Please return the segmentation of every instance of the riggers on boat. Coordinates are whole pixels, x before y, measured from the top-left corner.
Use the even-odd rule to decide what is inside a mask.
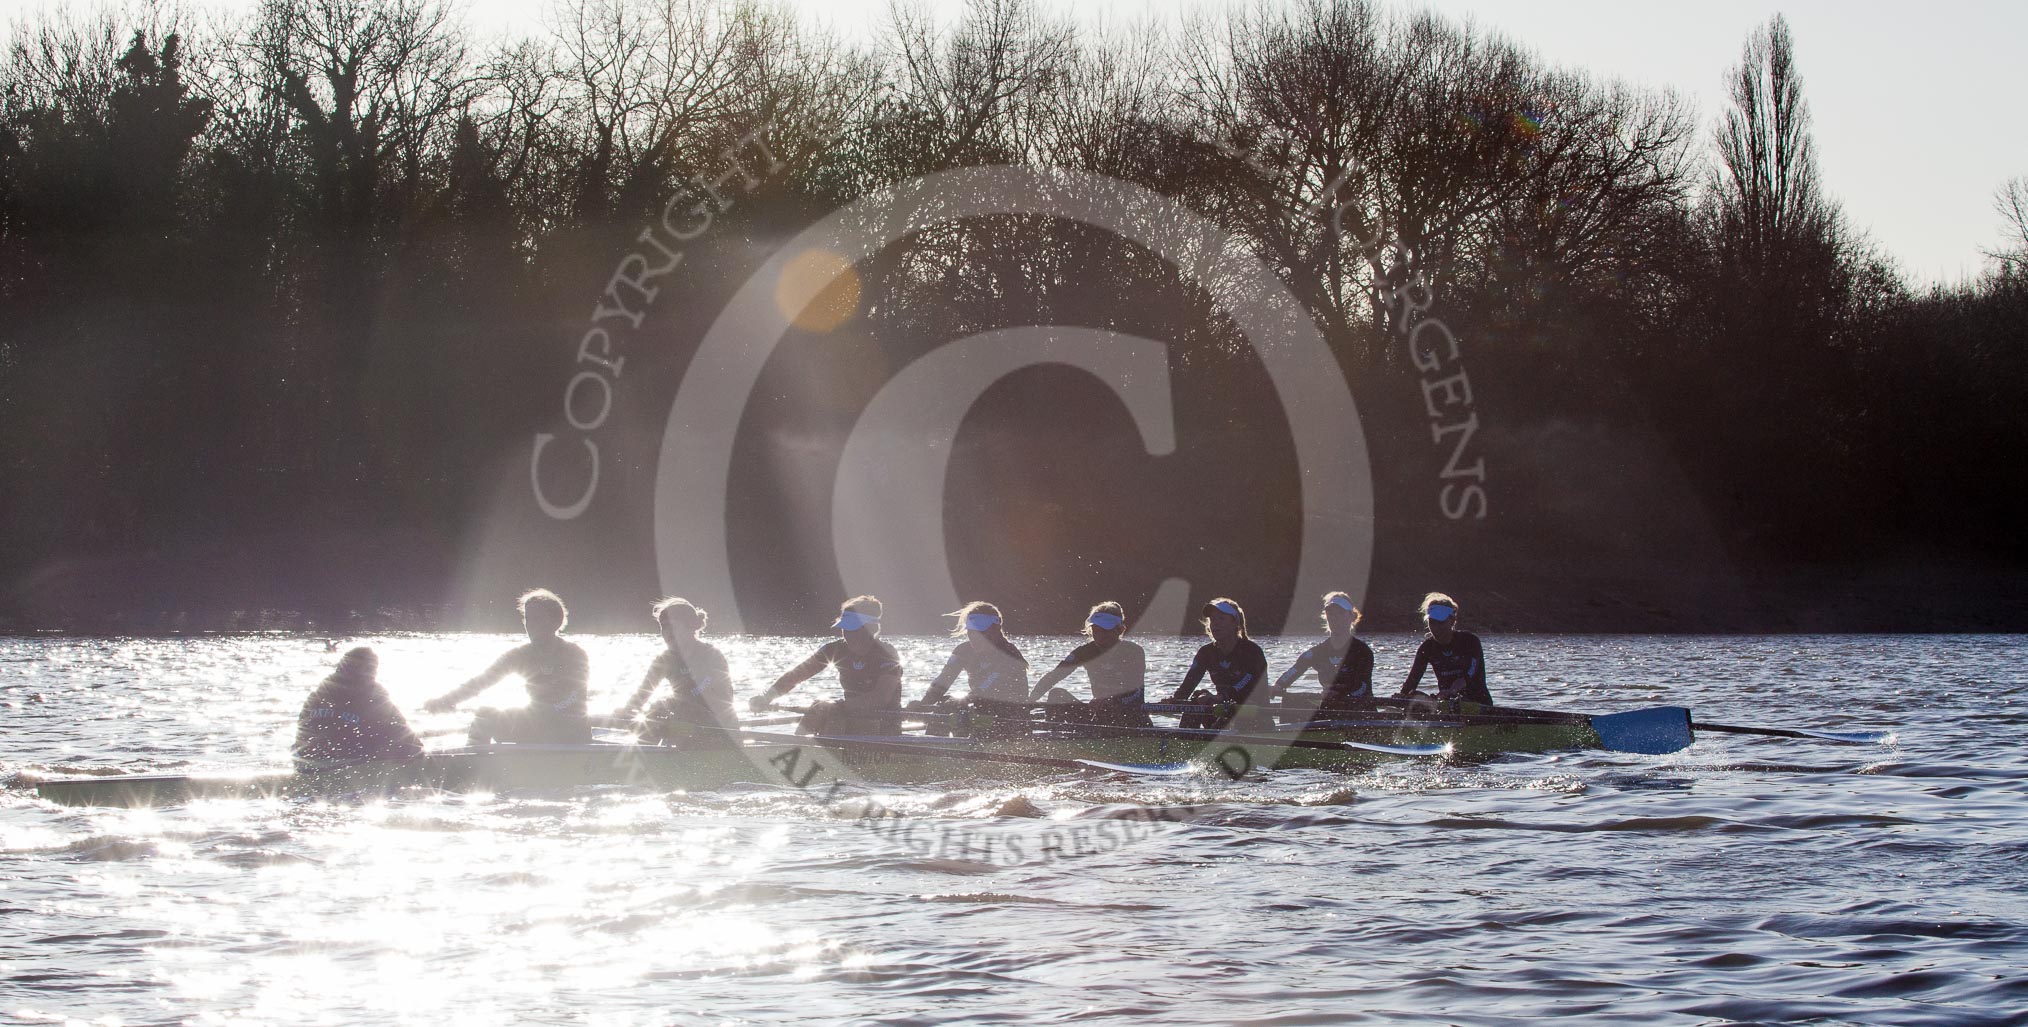
[[[41,798],[75,806],[162,806],[208,799],[386,795],[411,790],[474,792],[602,786],[705,790],[749,783],[811,787],[813,782],[922,783],[974,778],[1002,779],[1092,769],[1139,773],[1199,773],[1214,779],[1239,777],[1269,767],[1353,770],[1389,756],[1356,745],[1377,746],[1402,753],[1469,756],[1601,746],[1602,739],[1588,719],[1560,722],[1518,718],[1331,721],[1309,729],[1242,733],[1048,724],[1022,737],[794,736],[744,732],[738,746],[705,748],[609,743],[566,745],[508,743],[434,751],[412,759],[364,762],[356,765],[234,775],[115,775],[53,779],[35,785]],[[1671,707],[1659,719],[1680,724],[1684,745],[1689,733],[1688,710]]]

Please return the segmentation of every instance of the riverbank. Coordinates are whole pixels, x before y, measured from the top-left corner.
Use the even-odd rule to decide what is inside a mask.
[[[1636,572],[1516,558],[1509,567],[1443,567],[1440,556],[1413,574],[1379,560],[1364,601],[1366,631],[1401,631],[1416,628],[1415,602],[1426,588],[1439,588],[1458,596],[1473,628],[1486,632],[1679,634],[2028,632],[2028,569],[1975,567],[1938,559],[1903,558],[1864,567],[1645,567]],[[0,634],[163,635],[280,630],[348,634],[395,631],[512,630],[511,607],[499,594],[468,595],[458,566],[420,539],[342,539],[305,547],[260,540],[198,553],[115,555],[47,561],[0,587]],[[583,631],[634,631],[642,627],[641,610],[657,589],[646,576],[597,588],[548,580],[571,600],[574,627]],[[807,610],[748,613],[753,631],[795,633],[809,628]],[[1208,585],[1264,610],[1277,604],[1270,590]],[[1017,623],[1039,625],[1063,619],[1054,610],[1008,610]],[[1064,608],[1081,608],[1083,597],[1063,600]],[[1298,619],[1288,629],[1305,633],[1310,625]],[[1275,633],[1279,625],[1261,624],[1260,634]]]

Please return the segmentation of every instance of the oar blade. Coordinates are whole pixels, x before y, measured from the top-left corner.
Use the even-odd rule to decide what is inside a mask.
[[[1590,717],[1590,725],[1599,737],[1603,748],[1613,751],[1658,755],[1673,753],[1688,747],[1694,741],[1689,708],[1676,706],[1662,706],[1638,710]]]
[[[1139,764],[1127,764],[1080,758],[1072,761],[1089,768],[1119,773],[1146,776],[1186,776],[1199,773],[1201,768],[1191,763]]]
[[[1405,745],[1343,741],[1341,745],[1347,748],[1363,750],[1391,755],[1415,757],[1435,757],[1448,755],[1454,747],[1449,743],[1407,744]]]

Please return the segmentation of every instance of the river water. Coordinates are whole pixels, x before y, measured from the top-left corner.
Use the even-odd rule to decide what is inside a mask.
[[[1601,712],[1674,702],[1715,723],[1895,728],[1892,745],[1864,746],[1711,734],[1670,757],[1564,751],[1452,765],[1397,762],[1352,775],[1280,770],[1239,782],[1077,776],[879,789],[879,801],[905,815],[879,830],[780,784],[675,795],[615,789],[500,795],[420,795],[362,804],[271,800],[134,811],[54,808],[13,787],[0,792],[0,1022],[120,1024],[612,1024],[826,1022],[1504,1023],[1553,1015],[1642,1024],[1803,1021],[1899,1024],[2028,1024],[2027,638],[1998,636],[1700,637],[1488,637],[1492,692],[1505,703]],[[335,660],[318,638],[266,635],[188,639],[0,639],[0,778],[112,767],[136,771],[266,767],[283,763],[299,699]],[[411,635],[374,638],[385,684],[408,710],[480,669],[512,641],[504,636]],[[657,647],[648,636],[579,637],[593,655],[595,710],[619,705]],[[720,639],[747,695],[807,652],[814,639]],[[917,695],[950,640],[899,639]],[[1195,643],[1150,641],[1151,682],[1174,682]],[[1375,636],[1383,686],[1404,672],[1411,638]],[[1035,663],[1053,662],[1072,639],[1020,639]],[[1311,640],[1263,639],[1276,669]],[[418,729],[453,729],[461,716],[414,716]],[[511,682],[486,699],[519,702]]]

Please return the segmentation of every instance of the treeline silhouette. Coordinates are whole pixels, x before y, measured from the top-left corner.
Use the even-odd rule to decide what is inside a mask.
[[[650,508],[662,422],[692,347],[735,287],[789,234],[857,197],[936,171],[992,163],[1094,172],[1151,188],[1228,229],[1310,309],[1348,377],[1374,459],[1376,625],[1395,626],[1424,587],[1456,591],[1484,622],[1545,629],[2020,626],[2028,512],[2028,183],[2000,184],[1997,222],[2014,234],[1975,281],[1913,286],[1822,190],[1795,43],[1779,17],[1746,41],[1716,122],[1677,99],[1549,65],[1513,41],[1395,5],[1329,0],[1242,7],[1180,25],[1081,29],[1021,0],[978,0],[950,26],[903,6],[870,46],[850,46],[775,7],[701,0],[561,0],[524,39],[478,40],[441,0],[270,0],[232,20],[53,11],[18,24],[0,72],[0,626],[105,629],[463,623],[475,597],[519,583],[582,587],[585,623],[636,626],[638,600],[655,591]],[[802,332],[768,370],[739,452],[733,535],[750,626],[799,630],[836,595],[826,478],[857,412],[892,370],[945,341],[1002,326],[1053,323],[1111,328],[1173,343],[1179,455],[1149,458],[1111,393],[1067,371],[1017,374],[979,404],[951,480],[951,539],[958,576],[1012,609],[1048,610],[1146,594],[1167,573],[1274,607],[1291,582],[1300,502],[1281,409],[1255,358],[1188,275],[1119,239],[1049,218],[996,216],[920,231],[859,269],[857,315],[840,330]],[[785,169],[728,203],[667,281],[617,383],[598,502],[577,522],[544,519],[529,495],[530,438],[557,430],[586,318],[643,227],[755,137]],[[1434,372],[1404,335],[1420,319],[1441,318],[1460,354]]]

